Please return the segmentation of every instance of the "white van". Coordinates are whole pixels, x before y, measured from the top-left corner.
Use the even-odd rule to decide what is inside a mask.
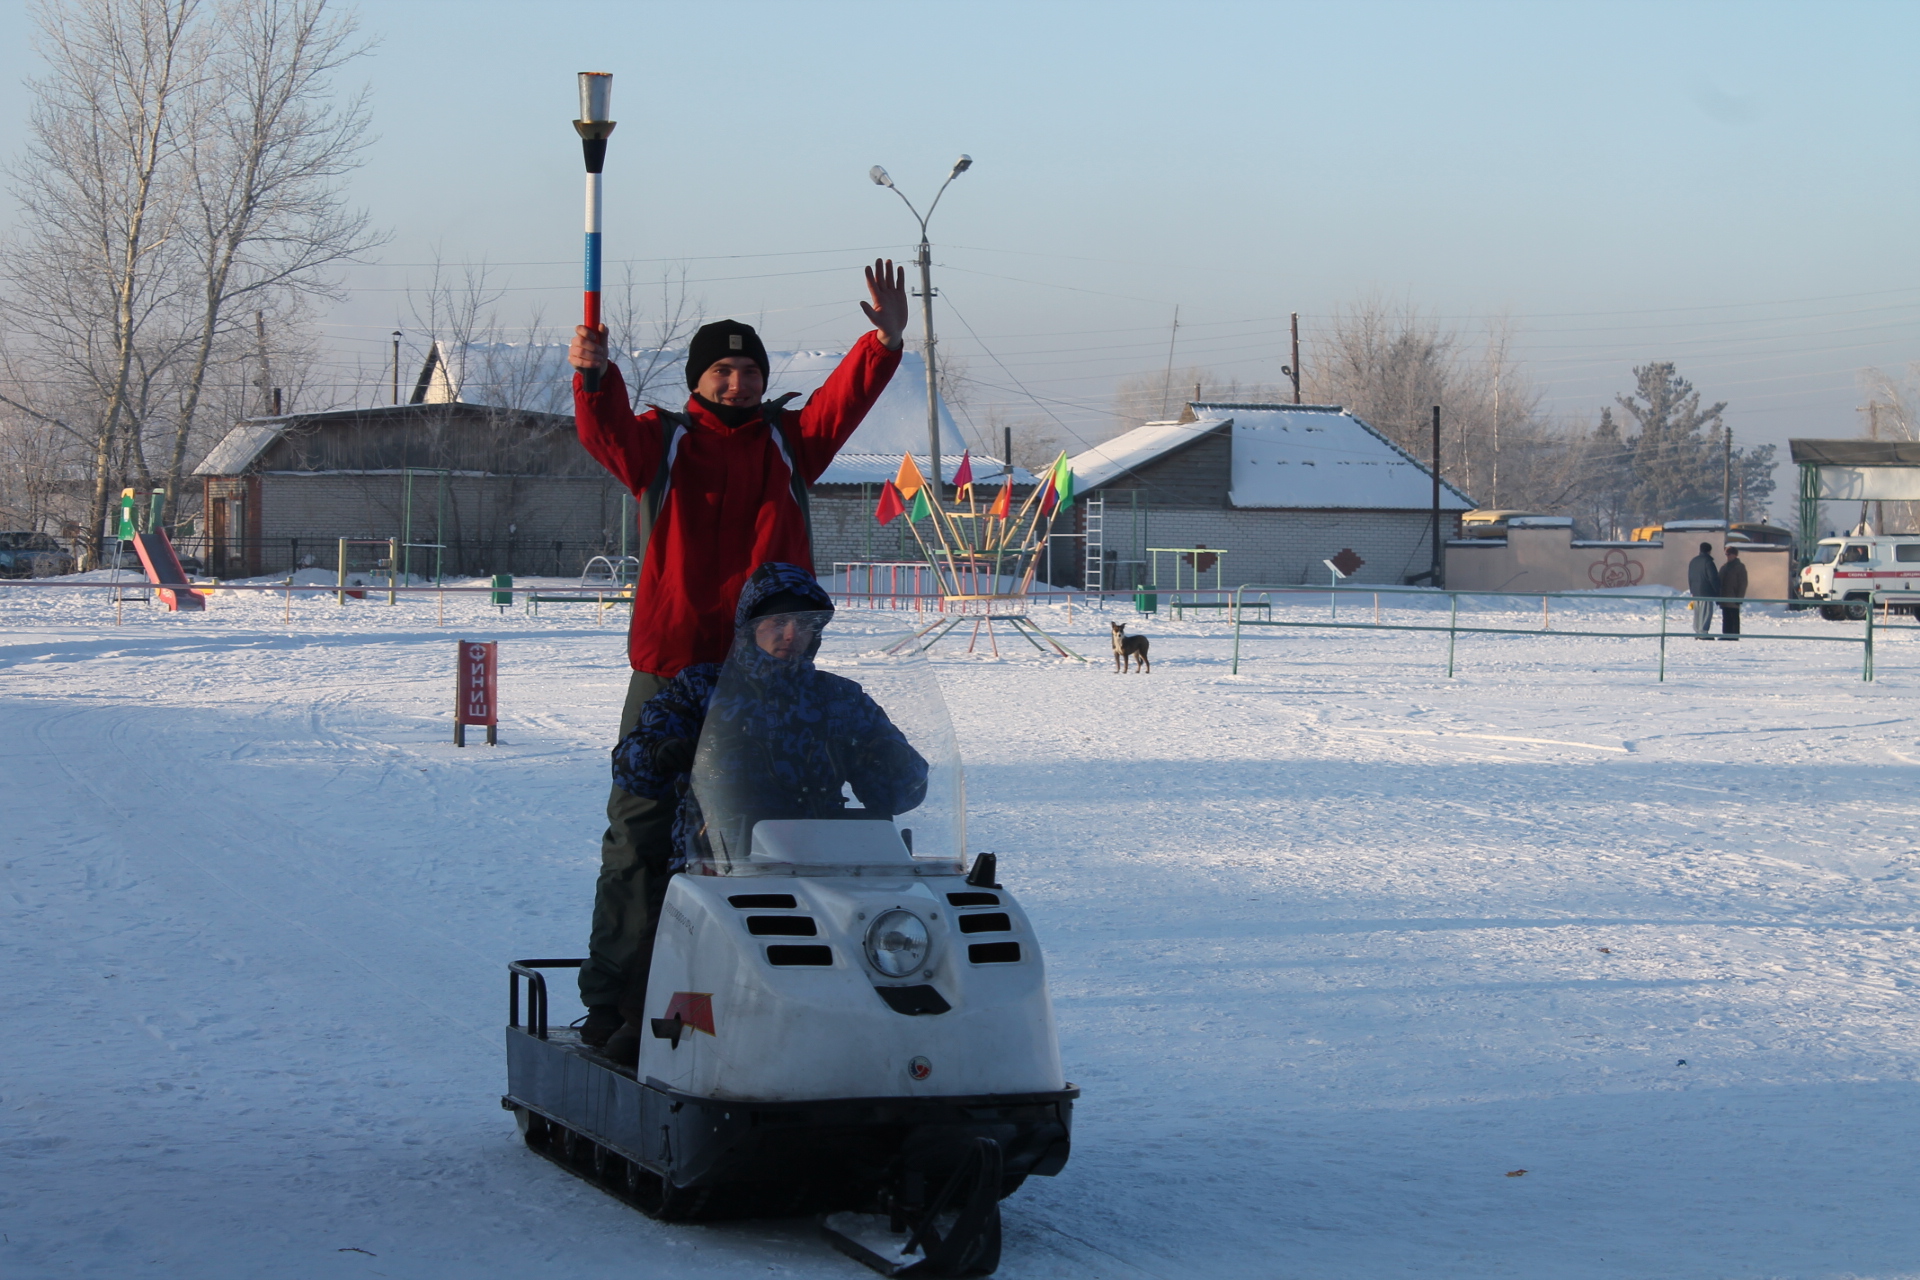
[[[1850,605],[1822,605],[1821,616],[1833,620],[1865,618],[1865,603],[1871,592],[1912,591],[1915,596],[1915,606],[1897,606],[1908,612],[1920,606],[1920,536],[1867,534],[1824,539],[1817,543],[1815,554],[1800,574],[1800,597],[1829,601],[1861,601]]]

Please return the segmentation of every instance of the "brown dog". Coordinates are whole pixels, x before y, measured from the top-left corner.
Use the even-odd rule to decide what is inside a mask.
[[[1149,641],[1145,636],[1129,636],[1125,634],[1126,623],[1110,623],[1112,631],[1112,645],[1117,672],[1124,672],[1137,662],[1140,671],[1150,674],[1151,667],[1148,655]]]

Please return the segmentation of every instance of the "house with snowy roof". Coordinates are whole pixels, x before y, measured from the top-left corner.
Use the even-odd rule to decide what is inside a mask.
[[[575,574],[594,555],[617,554],[632,544],[632,499],[576,442],[572,412],[572,371],[559,344],[433,342],[404,404],[250,419],[238,423],[195,469],[204,487],[204,557],[216,573],[238,576],[333,564],[338,538],[397,538],[428,550],[407,557],[414,572],[436,557],[449,573]],[[816,568],[826,575],[835,561],[890,560],[914,554],[905,524],[882,529],[872,519],[881,483],[895,475],[903,453],[916,450],[923,474],[928,470],[924,361],[908,351],[886,391],[812,491]],[[679,408],[686,400],[683,349],[641,349],[615,354],[637,403]],[[806,396],[827,379],[844,352],[770,352],[769,398],[791,390]],[[942,432],[942,474],[950,483],[967,445],[943,402],[938,403]],[[1001,459],[975,454],[974,471],[983,481],[1004,473]],[[1035,477],[1015,468],[1016,488],[1031,487]]]
[[[1227,553],[1219,560],[1226,585],[1319,583],[1328,580],[1323,562],[1348,551],[1361,562],[1351,576],[1355,583],[1402,584],[1429,571],[1432,561],[1432,471],[1373,427],[1339,406],[1192,402],[1176,421],[1151,422],[1071,458],[1077,495],[1073,532],[1084,537],[1086,550],[1072,581],[1084,584],[1090,560],[1107,589],[1128,589],[1149,580],[1153,548],[1200,548]],[[1443,543],[1473,501],[1445,482],[1440,487]],[[1170,583],[1172,559],[1161,556],[1162,585]],[[1182,581],[1190,581],[1196,558],[1188,555]]]

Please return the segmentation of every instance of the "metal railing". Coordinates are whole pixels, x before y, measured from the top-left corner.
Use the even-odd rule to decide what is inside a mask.
[[[1679,603],[1709,607],[1723,605],[1785,605],[1808,609],[1808,600],[1743,597],[1703,597],[1552,592],[1443,591],[1426,588],[1244,584],[1235,590],[1231,618],[1234,627],[1231,671],[1237,674],[1241,658],[1241,630],[1246,627],[1445,633],[1447,638],[1446,674],[1451,679],[1455,675],[1457,640],[1460,635],[1539,635],[1625,639],[1650,639],[1658,641],[1658,680],[1665,681],[1668,639],[1700,635],[1691,627],[1669,627],[1672,606]],[[1657,625],[1649,630],[1557,628],[1552,626],[1552,600],[1573,600],[1585,605],[1645,602],[1656,605]],[[1476,625],[1460,621],[1462,596],[1470,601],[1501,600],[1539,601],[1542,621],[1538,627]],[[1862,645],[1862,681],[1874,680],[1875,607],[1863,607],[1860,634],[1789,634],[1742,632],[1742,638]],[[1405,596],[1432,602],[1446,598],[1446,623],[1383,622],[1378,599],[1382,596]],[[1329,597],[1332,606],[1326,622],[1276,616],[1287,597]],[[1344,621],[1339,619],[1338,600],[1369,597],[1375,600],[1372,620]],[[1265,619],[1247,616],[1255,606],[1245,598],[1255,592],[1272,602],[1272,611]]]

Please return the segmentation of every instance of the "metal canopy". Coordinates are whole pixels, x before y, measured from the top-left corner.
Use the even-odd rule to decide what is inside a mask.
[[[1866,439],[1789,439],[1791,462],[1804,465],[1854,467],[1920,467],[1920,442],[1870,440]]]
[[[1849,439],[1790,439],[1790,460],[1800,468],[1798,550],[1802,558],[1810,556],[1818,539],[1818,504],[1822,501],[1920,501],[1920,442]]]

